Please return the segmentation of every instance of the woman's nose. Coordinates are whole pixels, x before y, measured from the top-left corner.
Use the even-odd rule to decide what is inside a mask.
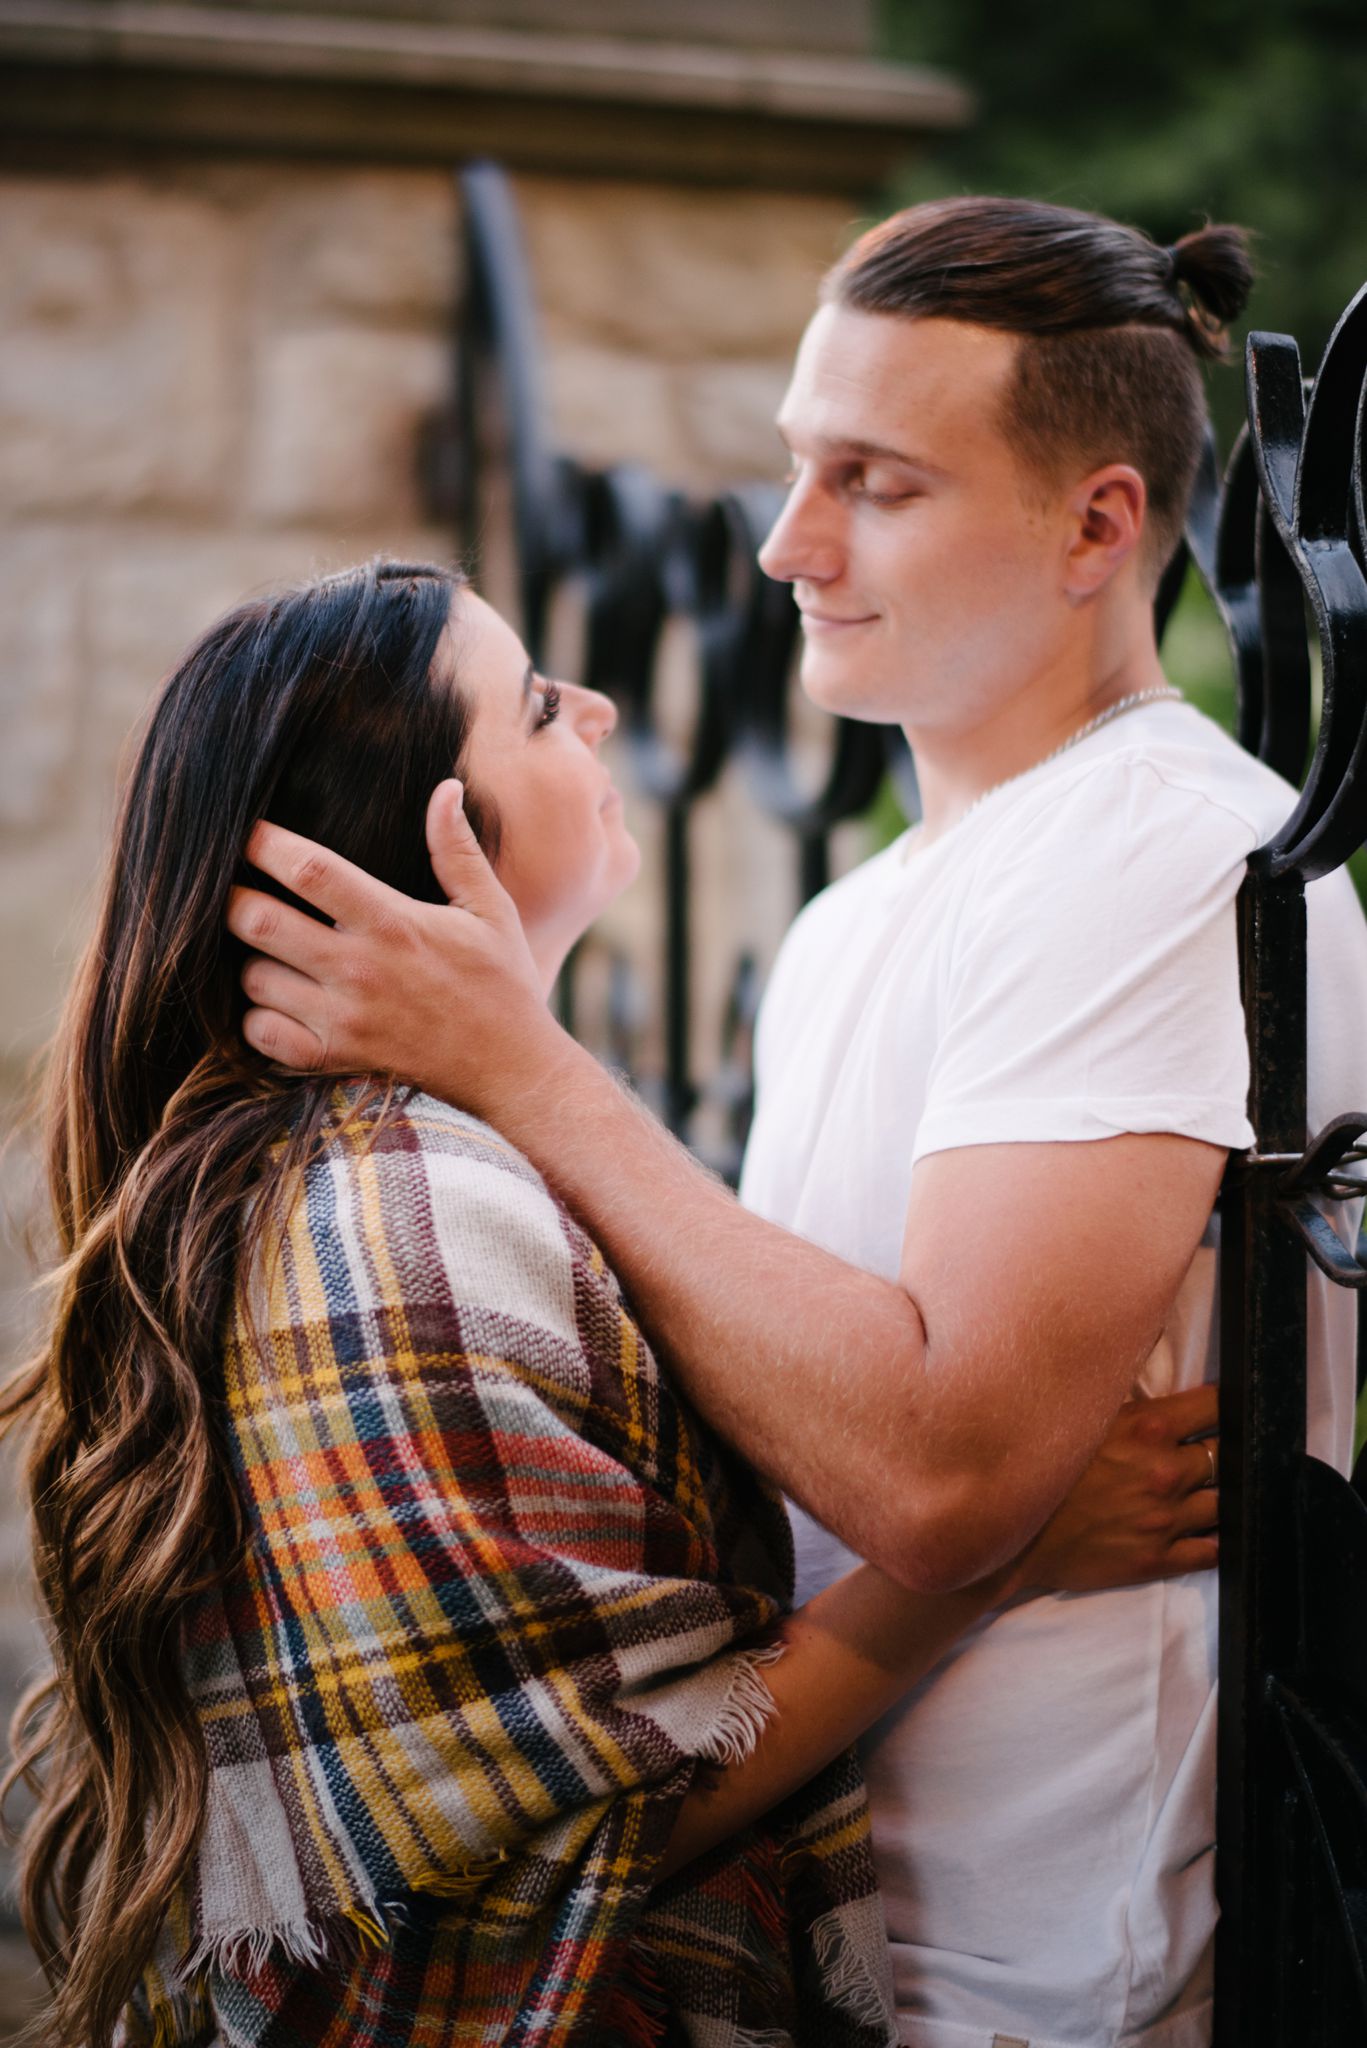
[[[576,699],[575,714],[577,727],[593,745],[599,744],[613,732],[618,721],[618,711],[612,699],[602,692],[575,684],[574,689]]]

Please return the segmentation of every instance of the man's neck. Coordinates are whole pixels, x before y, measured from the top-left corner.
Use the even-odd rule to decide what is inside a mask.
[[[941,727],[908,726],[904,729],[915,758],[922,805],[921,843],[932,841],[951,828],[987,792],[1034,767],[1078,734],[1091,720],[1133,695],[1164,687],[1166,682],[1151,631],[1144,631],[1107,661],[1066,659],[1033,677],[989,718],[970,728],[950,730]]]

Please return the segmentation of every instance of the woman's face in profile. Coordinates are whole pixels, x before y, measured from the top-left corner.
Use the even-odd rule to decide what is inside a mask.
[[[622,802],[597,751],[617,721],[613,704],[600,693],[539,676],[513,629],[484,601],[467,591],[456,596],[448,633],[454,671],[473,716],[465,769],[472,792],[497,812],[501,830],[497,874],[517,907],[533,954],[552,976],[571,945],[638,873],[640,854],[624,823]]]

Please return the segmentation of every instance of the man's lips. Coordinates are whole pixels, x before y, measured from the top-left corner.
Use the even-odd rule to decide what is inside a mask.
[[[847,630],[874,622],[876,615],[843,616],[826,614],[799,607],[803,622],[803,628],[805,632],[832,633]]]

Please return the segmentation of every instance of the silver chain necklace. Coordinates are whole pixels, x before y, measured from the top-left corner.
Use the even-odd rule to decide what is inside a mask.
[[[1003,788],[1053,761],[1122,715],[1146,703],[1181,698],[1182,692],[1169,684],[1132,693],[1122,698],[1095,716],[1038,761],[991,786],[976,797],[956,822],[961,823],[991,796]]]

